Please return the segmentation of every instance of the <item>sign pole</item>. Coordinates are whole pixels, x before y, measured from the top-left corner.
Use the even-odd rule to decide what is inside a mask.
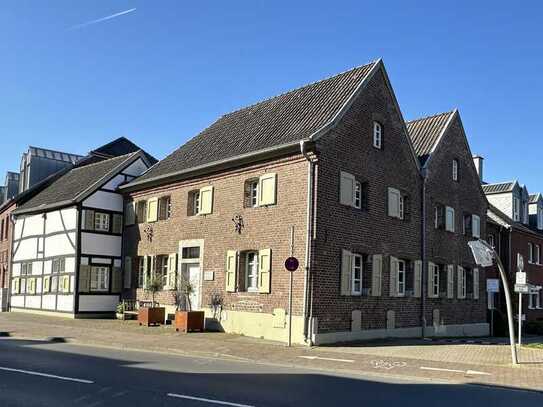
[[[289,270],[289,293],[288,316],[288,347],[291,347],[292,331],[292,300],[293,294],[292,296],[293,288],[293,272]],[[291,226],[290,235],[291,233],[290,240],[290,257],[294,256],[293,255],[294,247],[294,226]]]
[[[521,342],[522,322],[522,292],[519,292],[519,304],[518,308],[519,312],[518,319],[518,343],[519,347],[521,346]]]

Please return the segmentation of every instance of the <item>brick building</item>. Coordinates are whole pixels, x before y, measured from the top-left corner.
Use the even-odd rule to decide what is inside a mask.
[[[0,312],[7,310],[8,302],[8,296],[9,274],[11,254],[11,226],[12,228],[11,214],[15,207],[13,200],[9,200],[0,206]]]
[[[289,275],[282,263],[291,253],[300,259],[301,268],[294,273],[292,338],[297,343],[320,343],[388,336],[418,336],[422,333],[440,335],[486,334],[485,303],[473,294],[481,276],[470,260],[464,246],[473,230],[484,232],[484,225],[474,220],[484,216],[486,205],[457,112],[453,112],[433,142],[430,176],[425,177],[382,62],[376,61],[225,115],[131,183],[120,187],[127,195],[124,241],[125,298],[150,299],[145,287],[158,278],[163,288],[156,298],[171,313],[175,310],[176,285],[181,275],[192,283],[191,305],[207,312],[208,322],[227,331],[286,341]],[[428,187],[427,206],[437,201],[458,211],[457,217],[453,216],[454,232],[426,230],[430,244],[441,241],[442,245],[427,258],[438,264],[454,265],[454,276],[461,276],[461,297],[425,299],[430,293],[424,279],[423,210],[422,194],[424,179]],[[443,171],[450,178],[453,159],[457,159],[457,172],[462,175],[456,187],[444,188],[439,179]],[[464,212],[471,214],[467,236],[463,236]],[[471,296],[467,295],[468,280],[473,282]],[[452,254],[444,241],[454,244]],[[426,212],[425,219],[433,219],[433,213]],[[425,125],[420,134],[427,137]]]

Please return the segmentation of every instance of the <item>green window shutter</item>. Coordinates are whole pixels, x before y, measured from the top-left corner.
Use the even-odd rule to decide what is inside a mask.
[[[113,216],[112,223],[112,233],[121,234],[122,232],[122,215],[118,214],[114,214]]]
[[[84,216],[83,221],[84,221],[83,226],[84,230],[94,230],[95,218],[95,212],[92,210],[85,209],[87,210],[82,211],[84,212]]]
[[[89,292],[90,290],[90,266],[86,265],[80,265],[79,276],[79,292]]]
[[[121,268],[119,267],[113,267],[112,270],[111,291],[114,293],[119,293],[121,290],[122,277]]]

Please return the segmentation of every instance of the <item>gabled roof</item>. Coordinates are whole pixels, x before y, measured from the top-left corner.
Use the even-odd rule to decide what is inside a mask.
[[[482,187],[486,195],[512,192],[515,186],[519,182],[515,181],[511,181],[507,182],[490,184],[483,184]]]
[[[436,147],[447,126],[456,112],[456,110],[438,114],[406,122],[407,129],[416,153],[422,167],[424,165]]]
[[[529,197],[529,204],[534,204],[538,203],[539,200],[543,198],[540,192],[536,194],[530,194]]]
[[[32,156],[50,159],[66,162],[74,164],[78,160],[83,157],[80,155],[42,148],[41,147],[29,146],[27,154]]]
[[[130,185],[141,184],[154,180],[166,178],[184,171],[222,161],[287,146],[294,146],[330,125],[349,103],[361,88],[367,78],[381,65],[381,61],[376,61],[287,92],[222,116],[213,124],[154,166]]]
[[[489,203],[487,212],[487,216],[495,222],[503,226],[508,227],[514,228],[521,231],[528,233],[535,234],[541,237],[541,234],[533,230],[519,222],[515,221],[496,207]]]
[[[139,157],[144,157],[142,150],[128,154],[104,160],[94,163],[76,167],[69,169],[44,189],[16,209],[14,213],[19,214],[49,209],[79,202],[114,175],[121,169],[128,165]]]
[[[120,137],[94,150],[90,151],[88,155],[81,160],[78,164],[85,163],[85,164],[99,161],[105,158],[111,158],[132,153],[141,150],[144,154],[146,158],[151,165],[155,164],[158,160],[143,150],[130,140],[125,137]]]

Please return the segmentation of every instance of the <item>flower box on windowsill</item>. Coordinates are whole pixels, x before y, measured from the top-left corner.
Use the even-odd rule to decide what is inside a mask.
[[[176,311],[175,318],[175,327],[176,331],[180,331],[185,333],[192,332],[203,332],[205,323],[205,315],[204,311]]]

